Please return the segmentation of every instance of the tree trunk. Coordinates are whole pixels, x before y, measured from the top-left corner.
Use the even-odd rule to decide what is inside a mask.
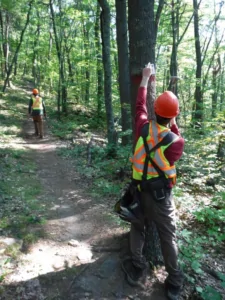
[[[177,72],[178,68],[177,61],[177,42],[179,23],[179,19],[175,17],[177,16],[176,11],[176,6],[177,8],[179,4],[177,2],[175,5],[174,0],[172,0],[171,3],[171,7],[172,9],[171,14],[172,34],[173,43],[172,44],[172,49],[170,65],[170,74],[171,78],[168,90],[172,91],[176,96],[177,94],[177,85],[178,84],[174,84],[174,79],[177,78]],[[177,83],[177,79],[176,82]]]
[[[100,7],[98,2],[97,7],[96,17],[95,28],[95,45],[96,49],[97,67],[96,65],[97,71],[97,115],[98,119],[100,118],[102,109],[103,101],[103,79],[102,62],[101,49],[99,31],[100,33],[100,17],[99,19],[100,11]]]
[[[55,42],[57,53],[59,68],[59,76],[58,95],[58,99],[57,103],[58,111],[58,116],[60,119],[60,109],[62,105],[62,112],[67,113],[67,87],[65,79],[64,68],[64,56],[62,52],[62,33],[61,31],[59,35],[57,32],[55,16],[52,0],[49,1],[51,15],[52,19],[53,29],[55,40]],[[60,26],[60,30],[63,30],[61,22],[63,22],[62,21],[61,0],[59,2],[59,6]]]
[[[6,79],[5,79],[3,88],[3,92],[5,92],[7,84],[9,84],[9,79],[14,65],[17,60],[17,59],[21,45],[23,41],[24,34],[28,25],[30,20],[30,16],[33,2],[33,0],[29,2],[29,9],[28,11],[25,25],[21,32],[19,43],[16,49],[14,56],[10,65],[7,71]]]
[[[127,27],[127,19],[126,4],[126,0],[116,0],[116,21],[117,39],[118,55],[119,77],[119,89],[120,93],[121,113],[122,127],[122,131],[125,132],[131,128],[131,123],[130,100],[130,89],[129,66],[128,46]],[[127,145],[130,140],[130,135],[122,136],[122,144]]]
[[[128,0],[128,16],[129,36],[130,44],[129,42],[130,60],[130,71],[132,84],[131,85],[131,101],[132,123],[133,133],[135,133],[134,122],[135,109],[135,105],[137,94],[138,89],[140,81],[136,80],[141,76],[141,71],[144,66],[149,62],[155,64],[155,51],[157,28],[158,23],[154,18],[154,0],[146,0],[141,2],[137,1]],[[154,114],[153,103],[155,99],[155,82],[154,80],[150,86],[149,84],[147,99],[147,106],[150,120],[154,118]],[[160,4],[164,1],[160,1]]]
[[[85,98],[84,96],[86,105],[87,104],[89,103],[90,93],[90,73],[89,56],[89,33],[86,27],[85,28],[85,24],[83,24],[84,43],[85,55]]]
[[[32,73],[34,80],[34,85],[37,86],[38,86],[38,82],[39,83],[37,79],[37,57],[38,53],[37,48],[39,42],[40,32],[40,20],[39,13],[37,14],[38,22],[37,29],[35,33],[35,37],[33,54],[33,62]]]
[[[220,97],[220,111],[222,111],[225,105],[225,91],[224,93],[225,88],[224,84],[225,80],[225,74],[224,74],[225,72],[223,67],[221,71],[220,87],[221,92]],[[224,53],[223,61],[223,65],[225,65],[225,55]]]
[[[178,69],[178,64],[177,60],[178,48],[189,27],[194,16],[194,14],[190,17],[181,35],[180,32],[180,24],[182,21],[182,16],[183,16],[186,9],[186,4],[182,3],[182,1],[176,0],[177,1],[172,0],[171,3],[171,17],[172,37],[173,41],[172,45],[172,49],[170,63],[170,75],[171,77],[169,85],[168,90],[171,90],[174,94],[178,96],[178,87],[177,83]],[[197,6],[198,8],[202,0],[200,0]],[[180,11],[181,6],[182,8],[182,14]]]
[[[149,62],[155,64],[155,49],[157,33],[160,15],[165,1],[160,1],[155,15],[154,13],[154,0],[136,1],[128,0],[128,15],[129,37],[130,63],[131,85],[131,107],[132,115],[133,137],[135,137],[134,127],[135,107],[137,94],[140,83],[142,68]],[[146,258],[150,261],[152,265],[157,265],[158,263],[163,261],[158,233],[154,223],[152,222],[147,224],[145,250]],[[149,117],[151,119],[155,118],[153,105],[156,93],[155,76],[151,76],[151,81],[148,86],[147,97],[147,105]],[[133,138],[134,142],[135,144],[135,138]]]
[[[216,61],[214,63],[212,75],[212,87],[213,91],[212,96],[212,112],[211,117],[214,118],[216,117],[217,112],[218,94],[218,88],[220,83],[218,80],[219,76],[218,75],[221,69],[221,62],[219,54],[218,57]],[[215,18],[215,48],[217,48],[218,44],[217,18]],[[215,9],[215,5],[216,5],[214,0],[214,11]]]
[[[67,44],[65,48],[67,60],[68,70],[69,81],[72,83],[74,83],[74,73],[72,64],[70,56],[71,47],[68,47]]]
[[[0,19],[1,33],[3,41],[2,44],[2,49],[4,60],[3,75],[4,77],[6,73],[7,74],[9,66],[9,29],[10,21],[9,14],[6,10],[4,13],[1,11],[0,12]]]
[[[199,23],[198,6],[197,0],[193,0],[194,16],[194,29],[195,41],[196,61],[197,65],[196,72],[196,83],[194,96],[195,102],[195,109],[193,112],[192,118],[194,122],[194,125],[197,121],[201,124],[203,120],[203,95],[201,87],[202,81],[202,60],[201,55],[202,57],[200,41],[199,27]]]
[[[48,60],[51,60],[52,50],[52,43],[53,39],[52,34],[52,25],[50,22],[49,27],[49,38],[48,53]],[[49,92],[51,92],[53,84],[52,83],[52,79],[50,76],[49,81]]]
[[[112,88],[111,84],[112,72],[111,68],[110,45],[110,28],[111,24],[110,22],[111,18],[110,13],[110,8],[108,2],[105,0],[98,0],[102,10],[101,13],[101,24],[102,46],[102,52],[104,71],[104,86],[105,104],[106,108],[107,126],[107,131],[108,143],[114,153],[116,147],[117,139],[115,130],[114,125],[114,120],[112,102]]]

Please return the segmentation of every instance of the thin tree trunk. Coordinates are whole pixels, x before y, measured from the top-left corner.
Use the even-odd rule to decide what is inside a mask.
[[[61,112],[61,108],[62,98],[61,94],[62,86],[61,69],[61,53],[60,44],[58,38],[56,26],[55,21],[55,17],[53,5],[52,0],[50,0],[49,5],[50,3],[50,10],[52,18],[53,29],[55,40],[56,49],[57,53],[58,61],[59,71],[58,92],[57,101],[58,117],[60,120]]]
[[[224,93],[225,88],[224,84],[225,80],[225,73],[224,75],[225,71],[223,67],[221,72],[220,87],[221,92],[220,97],[220,111],[222,111],[225,105],[225,91]],[[225,65],[225,55],[224,53],[223,61],[223,65]]]
[[[103,101],[103,79],[102,62],[101,49],[99,31],[100,33],[100,17],[99,19],[100,11],[100,7],[98,2],[97,7],[96,17],[95,28],[95,45],[96,49],[97,67],[96,65],[97,71],[97,113],[98,119],[100,118],[102,109]]]
[[[5,92],[7,84],[9,83],[9,78],[11,74],[13,66],[15,63],[17,59],[21,45],[23,41],[24,34],[28,25],[30,20],[30,17],[33,1],[34,0],[30,1],[28,5],[29,5],[29,9],[28,11],[25,25],[22,31],[21,30],[20,40],[15,52],[14,56],[10,65],[8,69],[5,81],[4,80],[3,92]]]
[[[50,9],[52,18],[53,30],[55,38],[55,41],[58,59],[59,67],[59,76],[58,95],[58,99],[57,103],[58,109],[58,116],[60,119],[60,108],[62,104],[62,112],[67,113],[67,89],[65,80],[64,69],[64,63],[63,59],[62,46],[61,47],[62,41],[62,34],[60,34],[60,40],[57,33],[57,31],[55,19],[55,15],[52,0],[50,0],[49,5],[50,3]],[[59,5],[60,23],[61,21],[61,14],[62,16],[61,7],[61,0],[59,1]],[[62,26],[60,26],[60,30],[62,30]]]
[[[178,64],[177,60],[178,48],[189,27],[194,16],[194,12],[192,15],[186,25],[184,29],[182,34],[180,36],[180,25],[182,17],[186,9],[186,4],[182,3],[181,1],[177,0],[176,1],[172,0],[171,3],[171,17],[172,37],[173,39],[171,56],[170,65],[170,75],[171,77],[168,89],[178,96],[178,87],[177,83],[178,69]],[[202,0],[200,0],[197,6],[198,8]],[[181,9],[182,7],[182,12],[180,11]]]
[[[211,117],[214,118],[216,117],[217,104],[218,94],[218,89],[219,83],[217,83],[218,79],[218,73],[220,72],[221,68],[221,64],[220,57],[218,57],[217,61],[218,65],[217,66],[215,65],[213,69],[212,80],[212,87],[213,91],[212,98],[212,112]]]
[[[4,62],[3,73],[5,77],[5,73],[6,75],[8,71],[9,59],[9,14],[6,10],[4,14],[3,13],[0,9],[0,21],[2,38],[3,40],[2,45],[2,49],[4,57]],[[5,14],[5,19],[4,17]]]
[[[74,73],[72,63],[70,57],[71,47],[68,47],[67,44],[67,40],[65,41],[66,45],[65,49],[66,53],[67,61],[68,69],[68,73],[69,81],[72,83],[74,83]]]
[[[121,110],[122,128],[123,133],[131,128],[131,123],[130,100],[130,88],[129,67],[128,44],[127,29],[127,23],[126,0],[116,0],[116,19],[117,39],[118,55],[119,77],[119,86],[120,96]],[[127,145],[130,140],[130,135],[126,135],[122,137],[122,144]]]
[[[212,55],[210,62],[203,78],[202,77],[202,69],[210,43],[211,42],[216,22],[213,25],[210,36],[205,44],[204,51],[202,51],[200,42],[199,25],[199,19],[198,12],[200,1],[198,5],[197,0],[193,0],[194,16],[194,25],[195,41],[196,59],[197,63],[196,74],[196,84],[194,97],[195,101],[194,105],[195,105],[192,115],[193,124],[198,126],[196,127],[201,129],[201,125],[203,120],[203,97],[204,89],[206,85],[210,68],[211,68],[215,56],[218,51],[219,46],[223,40],[224,32],[222,33],[221,38]],[[219,12],[215,17],[215,22],[220,16],[224,2],[221,2]]]
[[[90,77],[89,54],[89,34],[87,28],[85,28],[85,24],[83,24],[84,43],[85,55],[85,98],[84,96],[86,105],[87,104],[89,103],[90,93]]]
[[[116,131],[115,133],[114,122],[112,102],[112,85],[111,81],[112,77],[111,60],[110,53],[110,28],[111,24],[110,22],[111,18],[110,13],[110,8],[108,2],[105,0],[98,0],[99,3],[102,9],[101,14],[101,24],[102,46],[102,52],[104,71],[104,88],[105,102],[107,121],[107,129],[108,143],[112,149],[113,153],[115,151],[115,147],[117,142]]]
[[[171,78],[168,90],[173,91],[173,93],[177,95],[177,84],[174,85],[174,80],[173,82],[172,77],[173,79],[177,77],[177,72],[178,68],[177,61],[177,42],[178,30],[179,22],[177,22],[176,13],[175,11],[177,6],[179,5],[178,3],[174,3],[174,0],[172,0],[171,3],[171,9],[172,7],[171,14],[172,33],[173,42],[172,45],[172,49],[170,65],[170,72]]]
[[[37,48],[39,42],[40,32],[40,20],[39,13],[37,14],[38,22],[37,29],[35,33],[35,37],[33,54],[33,64],[32,73],[34,80],[34,85],[37,86],[38,86],[37,73],[37,57],[38,53]]]
[[[197,65],[196,72],[196,83],[194,96],[196,105],[195,110],[194,109],[192,118],[194,122],[195,123],[198,119],[198,122],[202,123],[203,119],[203,96],[201,87],[202,81],[202,57],[200,41],[199,27],[199,23],[198,6],[197,0],[193,0],[194,16],[194,31],[195,41],[196,61]]]
[[[49,38],[48,53],[48,60],[51,60],[52,50],[52,39],[53,41],[52,35],[52,31],[51,24],[49,24]],[[50,89],[50,93],[53,85],[52,83],[52,79],[50,76],[49,80],[50,84],[49,83],[50,88],[49,91]]]

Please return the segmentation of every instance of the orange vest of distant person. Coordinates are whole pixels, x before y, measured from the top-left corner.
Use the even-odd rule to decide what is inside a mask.
[[[34,97],[32,97],[32,103],[33,101],[32,108],[34,110],[43,110],[42,98],[38,96]]]

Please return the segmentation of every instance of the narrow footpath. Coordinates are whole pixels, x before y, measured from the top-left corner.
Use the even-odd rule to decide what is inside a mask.
[[[18,299],[25,300],[65,300],[70,300],[92,299],[96,300],[111,299],[131,299],[166,300],[162,284],[165,274],[158,274],[158,278],[150,275],[145,289],[133,288],[127,284],[120,266],[121,259],[128,254],[128,238],[127,229],[122,228],[109,216],[113,205],[106,199],[91,199],[87,192],[88,185],[81,176],[77,173],[75,164],[57,155],[57,150],[67,146],[63,142],[54,138],[51,134],[45,120],[45,138],[41,140],[33,136],[33,125],[31,120],[27,120],[24,124],[23,133],[24,138],[20,145],[23,149],[27,149],[29,158],[38,166],[37,175],[37,180],[41,182],[42,190],[38,200],[44,211],[45,223],[34,227],[34,230],[40,230],[43,234],[38,241],[22,251],[16,267],[7,277],[4,286],[7,296],[0,296],[2,300],[14,300]]]

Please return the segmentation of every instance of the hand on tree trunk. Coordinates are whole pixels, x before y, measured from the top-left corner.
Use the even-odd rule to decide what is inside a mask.
[[[152,74],[152,67],[150,63],[148,63],[144,69],[142,71],[142,80],[140,86],[143,87],[147,87],[149,79]]]

